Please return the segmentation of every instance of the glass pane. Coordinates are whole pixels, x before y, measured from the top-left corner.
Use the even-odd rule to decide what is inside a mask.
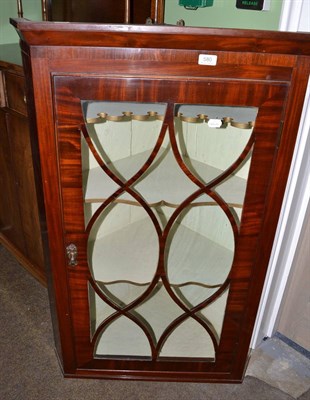
[[[227,298],[229,293],[229,286],[225,291],[218,296],[211,304],[204,308],[199,314],[204,321],[208,321],[209,326],[211,326],[214,333],[216,337],[218,342],[221,335],[224,316],[223,310],[225,310],[227,302]]]
[[[88,262],[92,276],[96,281],[101,283],[100,286],[107,285],[107,290],[112,291],[114,287],[117,291],[115,284],[120,284],[124,290],[132,290],[130,289],[124,289],[126,285],[136,284],[143,285],[149,284],[153,278],[157,268],[159,251],[159,241],[156,231],[152,222],[143,208],[118,203],[112,204],[106,208],[99,214],[91,228],[88,240]],[[127,304],[134,299],[122,295],[120,300]],[[134,212],[139,210],[139,215]]]
[[[86,206],[85,215],[86,226],[96,209],[96,205],[109,198],[125,183],[138,173],[142,176],[144,164],[150,157],[159,138],[166,108],[165,104],[146,103],[108,102],[97,102],[83,101],[82,105],[86,123],[86,129],[82,138],[82,156],[84,197]],[[132,199],[124,189],[120,201],[140,205],[138,199]],[[158,150],[159,156],[164,150],[164,143]],[[134,183],[139,181],[138,176]]]
[[[214,360],[221,335],[229,289],[229,277],[235,253],[253,146],[253,129],[258,110],[254,108],[183,104],[172,107],[159,103],[98,102],[82,101],[85,123],[81,136],[85,227],[88,236],[87,257],[92,280],[89,285],[90,335],[96,339],[95,356],[129,356],[158,358],[173,357]]]
[[[88,295],[90,311],[90,322],[91,320],[90,328],[91,336],[92,338],[97,329],[103,321],[104,321],[116,311],[104,302],[98,295],[90,284],[88,284]]]
[[[162,357],[177,357],[184,358],[182,357],[193,358],[207,358],[213,360],[215,356],[214,346],[211,338],[203,327],[198,322],[191,318],[184,322],[174,330],[165,343],[162,349],[161,354]]]
[[[134,356],[151,357],[151,349],[146,337],[146,336],[139,326],[137,325],[128,318],[124,317],[120,317],[108,326],[106,330],[103,331],[98,340],[95,350],[95,356]]]
[[[197,105],[177,105],[175,115],[175,126],[179,151],[186,167],[202,183],[207,184],[217,179],[216,184],[212,187],[240,216],[244,199],[248,174],[250,165],[252,145],[249,145],[254,127],[258,109],[253,107],[232,107]],[[225,178],[219,179],[224,173],[228,173]]]
[[[171,286],[177,295],[189,309],[206,300],[221,288],[227,278],[230,271],[234,255],[234,249],[235,245],[233,228],[227,216],[222,209],[211,197],[205,195],[199,197],[199,201],[195,207],[189,206],[179,215],[169,233],[167,250],[166,265],[167,275]]]
[[[171,323],[183,313],[182,309],[175,303],[167,292],[161,281],[154,289],[149,297],[140,305],[134,309],[135,313],[150,331],[150,332],[154,338],[154,342],[158,343],[159,340],[164,331],[169,325]]]

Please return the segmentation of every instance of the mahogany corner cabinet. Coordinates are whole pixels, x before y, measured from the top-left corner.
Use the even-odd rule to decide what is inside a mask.
[[[28,87],[28,105],[33,124],[33,143],[39,149],[49,251],[49,290],[57,353],[65,376],[74,377],[207,382],[242,382],[249,355],[249,347],[288,175],[310,71],[310,34],[240,30],[200,28],[36,22],[15,18],[12,23],[19,32]]]

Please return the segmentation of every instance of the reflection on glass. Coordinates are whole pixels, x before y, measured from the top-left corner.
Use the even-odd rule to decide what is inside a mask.
[[[166,104],[156,103],[100,102],[82,101],[85,123],[81,136],[85,226],[88,234],[88,263],[92,279],[89,285],[90,333],[94,343],[94,355],[100,357],[145,357],[153,359],[171,357],[214,360],[220,339],[229,290],[229,276],[233,261],[245,194],[253,144],[253,129],[258,109],[252,108],[230,107],[186,104],[175,105],[173,115],[168,115],[170,108]]]

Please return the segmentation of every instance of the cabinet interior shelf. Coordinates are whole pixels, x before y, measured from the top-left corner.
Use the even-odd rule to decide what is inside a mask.
[[[161,206],[178,207],[184,200],[199,188],[191,181],[180,168],[171,151],[165,153],[165,150],[154,160],[152,164],[139,180],[133,186],[136,191],[139,192],[151,207]],[[95,167],[84,172],[84,182],[87,182],[85,189],[84,196],[86,203],[96,203],[103,202],[113,194],[120,187],[99,167]],[[216,191],[226,202],[230,206],[236,208],[242,208],[246,185],[246,180],[235,175],[232,175],[216,187]],[[107,164],[107,165],[124,183],[134,175],[142,166],[149,156],[151,152],[147,151]],[[184,162],[193,173],[203,182],[207,183],[219,175],[224,171],[198,161],[183,157]],[[141,204],[126,192],[114,201],[138,206]],[[204,199],[198,197],[192,204],[193,206],[208,205],[218,205],[209,197],[204,196]]]
[[[131,291],[140,292],[152,280],[157,268],[159,249],[159,241],[153,226],[146,218],[132,223],[100,238],[95,238],[89,244],[89,249],[92,249],[90,260],[92,273],[95,280],[111,287],[131,287]],[[181,224],[177,224],[170,245],[166,260],[166,273],[171,286],[177,288],[183,292],[190,294],[190,303],[194,305],[207,298],[212,294],[223,284],[227,277],[230,269],[233,257],[233,251],[213,241]],[[123,303],[128,304],[133,298],[122,298]]]

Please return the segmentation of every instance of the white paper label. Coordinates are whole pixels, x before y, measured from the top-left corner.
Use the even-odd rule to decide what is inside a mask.
[[[214,128],[220,128],[222,124],[222,123],[221,119],[209,119],[208,124],[209,127]]]
[[[200,65],[204,65],[215,66],[217,63],[217,55],[200,54],[199,56],[198,63]]]

